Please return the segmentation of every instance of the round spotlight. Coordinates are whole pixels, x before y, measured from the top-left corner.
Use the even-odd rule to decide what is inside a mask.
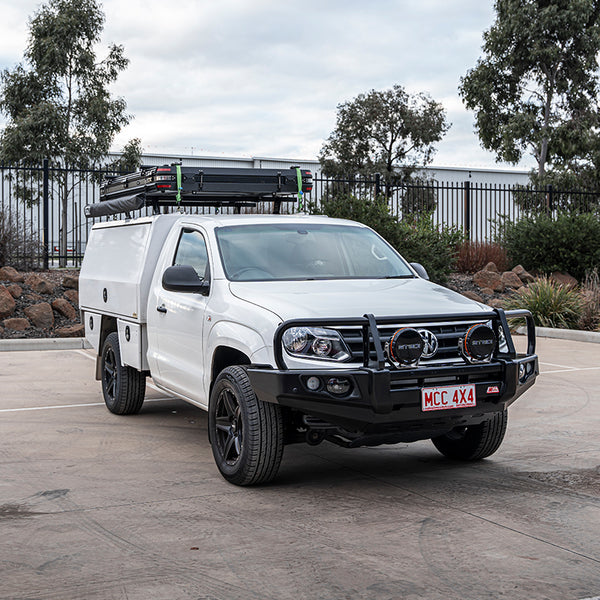
[[[424,340],[417,330],[412,328],[403,328],[396,331],[386,344],[385,348],[387,356],[391,362],[408,366],[417,364],[422,355],[424,347]]]
[[[470,362],[484,362],[490,360],[496,346],[496,336],[492,328],[483,324],[477,324],[469,328],[464,337],[459,343],[461,353],[466,360]]]
[[[315,376],[310,376],[306,381],[306,387],[311,391],[317,391],[321,386],[321,382],[319,378]]]
[[[343,396],[348,394],[351,390],[352,385],[349,379],[344,377],[332,377],[327,380],[326,387],[327,391],[333,395],[339,396]]]

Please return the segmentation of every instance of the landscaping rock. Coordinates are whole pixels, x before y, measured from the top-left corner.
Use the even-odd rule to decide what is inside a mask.
[[[76,325],[70,326],[56,329],[55,332],[59,337],[82,337],[85,335],[84,326],[83,324],[78,324]]]
[[[70,320],[75,320],[77,316],[77,311],[73,307],[65,298],[60,298],[53,301],[51,305],[53,309],[64,316]]]
[[[481,290],[480,290],[482,295],[491,296],[495,295],[494,294],[494,290],[490,288],[481,288]]]
[[[0,318],[5,318],[11,316],[15,310],[16,306],[16,303],[14,298],[9,291],[4,285],[0,285]]]
[[[64,293],[65,298],[66,298],[71,302],[77,305],[79,304],[79,300],[78,291],[73,289],[66,289]]]
[[[495,308],[503,308],[504,303],[503,300],[494,298],[487,303],[490,307]]]
[[[505,287],[510,288],[517,289],[521,287],[523,283],[519,276],[515,272],[511,271],[507,271],[502,274],[501,279]]]
[[[78,286],[79,276],[77,275],[68,275],[63,278],[62,285],[65,288],[73,289],[78,290]]]
[[[484,269],[474,274],[473,281],[479,288],[490,288],[497,292],[501,292],[504,290],[504,286],[501,275],[497,272]]]
[[[484,301],[482,297],[475,293],[471,291],[466,291],[462,293],[462,295],[472,300],[482,303],[484,303]]]
[[[43,329],[50,329],[54,324],[54,316],[51,305],[46,302],[44,302],[25,308],[24,312],[34,326]]]
[[[6,329],[16,331],[25,331],[31,325],[28,319],[24,318],[10,318],[3,321],[3,324]]]
[[[24,296],[24,300],[29,303],[33,303],[42,301],[43,300],[41,296],[40,295],[31,293]]]
[[[6,286],[6,288],[10,293],[10,295],[14,298],[20,298],[23,293],[23,288],[15,283],[11,283],[11,284]]]
[[[484,268],[483,270],[490,271],[490,272],[499,273],[499,269],[498,268],[494,262],[489,262]]]
[[[46,294],[48,295],[53,293],[55,289],[55,285],[46,279],[36,274],[32,274],[26,278],[25,283],[34,291],[40,294]]]
[[[554,272],[550,274],[550,278],[559,284],[570,287],[575,287],[578,285],[578,281],[568,273]]]
[[[17,270],[12,267],[8,266],[3,266],[5,267],[0,268],[0,281],[6,281],[19,283],[24,281],[24,276],[17,271]]]
[[[532,282],[536,279],[527,271],[526,271],[522,265],[518,265],[511,270],[520,278],[522,282],[527,284]]]

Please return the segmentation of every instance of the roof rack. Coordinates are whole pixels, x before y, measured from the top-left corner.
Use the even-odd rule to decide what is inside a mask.
[[[279,213],[282,199],[293,200],[312,190],[312,175],[310,171],[294,167],[286,169],[211,168],[185,167],[175,164],[156,167],[143,168],[139,171],[119,176],[107,177],[100,190],[100,202],[85,206],[84,212],[88,218],[126,213],[146,207],[152,207],[154,214],[159,214],[162,207],[179,206],[214,206],[255,207],[258,201],[274,201],[274,213]]]

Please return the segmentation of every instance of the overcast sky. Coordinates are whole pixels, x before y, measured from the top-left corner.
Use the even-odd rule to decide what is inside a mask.
[[[109,43],[123,44],[130,63],[112,90],[126,100],[133,121],[115,139],[114,149],[119,150],[127,140],[139,136],[146,152],[223,156],[253,156],[315,159],[324,140],[335,127],[336,105],[371,89],[381,90],[399,83],[411,93],[424,91],[443,104],[452,126],[439,146],[433,165],[502,167],[481,147],[473,130],[473,115],[465,110],[457,92],[459,80],[481,55],[482,32],[491,25],[494,15],[492,0],[309,0],[299,3],[265,0],[104,0],[106,23],[98,56],[102,58]],[[0,69],[13,68],[22,58],[28,35],[27,21],[40,5],[39,0],[0,0]],[[530,160],[519,165],[529,168]]]

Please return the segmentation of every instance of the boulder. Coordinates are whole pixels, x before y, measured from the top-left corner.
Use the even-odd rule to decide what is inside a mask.
[[[16,299],[20,298],[22,294],[23,290],[22,289],[19,285],[13,283],[13,284],[7,286],[7,289],[12,296]]]
[[[518,265],[511,270],[520,278],[522,282],[527,284],[532,282],[536,279],[527,271],[526,271],[522,265]]]
[[[63,278],[62,286],[66,288],[78,290],[78,284],[79,276],[77,275],[68,275]]]
[[[25,318],[10,318],[4,320],[3,323],[4,327],[9,330],[20,331],[24,331],[31,326],[29,320]]]
[[[522,287],[523,283],[519,276],[515,272],[511,271],[507,271],[502,274],[501,279],[505,287],[515,289]]]
[[[46,279],[36,274],[32,274],[27,277],[24,283],[29,286],[33,291],[39,294],[52,294],[56,286]]]
[[[51,305],[54,310],[65,317],[70,320],[75,320],[77,317],[77,311],[73,307],[65,298],[60,298],[53,301]]]
[[[38,302],[42,301],[42,297],[40,295],[31,293],[33,294],[27,294],[24,298],[28,303]]]
[[[483,270],[490,271],[495,273],[499,273],[499,269],[498,268],[494,262],[489,262],[484,268]]]
[[[578,281],[568,273],[554,272],[550,274],[550,279],[554,281],[559,284],[570,287],[575,287],[578,285]]]
[[[54,314],[51,305],[46,302],[44,302],[25,308],[25,313],[35,327],[46,329],[50,329],[54,324]]]
[[[0,318],[4,318],[8,317],[14,313],[16,305],[15,300],[8,289],[4,285],[0,285]]]
[[[65,298],[67,299],[74,304],[78,305],[79,304],[79,300],[78,291],[73,289],[66,289],[64,293]]]
[[[84,326],[83,324],[78,324],[70,326],[59,328],[54,331],[60,337],[82,337],[85,335]]]
[[[24,281],[24,276],[17,271],[17,270],[12,267],[8,266],[3,266],[5,267],[0,268],[0,281],[4,281],[15,282],[19,283]]]
[[[482,297],[475,293],[471,291],[465,291],[461,294],[467,298],[468,298],[477,302],[483,303],[484,301]]]
[[[498,272],[496,272],[484,269],[474,274],[473,281],[479,288],[490,288],[497,292],[502,292],[504,289],[501,276]]]
[[[500,299],[492,299],[487,303],[490,307],[495,308],[503,308],[503,301]]]
[[[490,288],[481,288],[481,294],[491,296],[495,295],[494,294],[494,290]]]

